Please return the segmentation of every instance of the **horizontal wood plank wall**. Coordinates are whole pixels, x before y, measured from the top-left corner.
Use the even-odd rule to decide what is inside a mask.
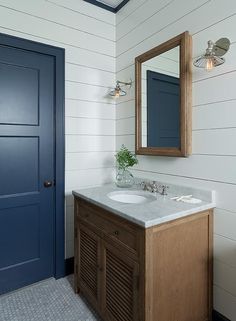
[[[107,98],[108,87],[112,86],[115,81],[115,14],[105,11],[81,0],[39,0],[35,1],[21,0],[0,0],[0,32],[64,48],[66,57],[65,74],[66,101],[65,108],[66,118],[65,122],[66,138],[66,173],[65,177],[66,187],[66,258],[73,257],[73,205],[71,193],[72,189],[76,189],[104,183],[109,181],[113,178],[114,166],[113,158],[115,147],[115,105],[112,99]]]
[[[214,237],[214,308],[232,321],[236,321],[236,204],[235,200],[236,190],[236,96],[235,86],[236,78],[236,35],[235,31],[236,17],[236,0],[228,0],[227,4],[219,0],[185,0],[181,1],[167,0],[131,0],[116,16],[116,61],[117,79],[125,81],[134,78],[134,58],[157,45],[187,30],[193,37],[193,57],[201,55],[206,48],[208,39],[215,41],[222,37],[228,37],[231,42],[231,48],[225,57],[227,62],[209,73],[193,67],[193,155],[187,159],[160,157],[139,156],[139,164],[133,172],[137,176],[217,190],[217,208],[215,212]],[[135,91],[133,86],[126,96],[118,99],[116,109],[116,149],[119,149],[122,143],[134,151],[135,134],[134,109],[134,98]]]

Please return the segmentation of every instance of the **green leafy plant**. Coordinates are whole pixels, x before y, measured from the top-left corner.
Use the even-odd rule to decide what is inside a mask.
[[[136,164],[138,164],[138,160],[135,154],[133,154],[126,148],[124,144],[123,144],[117,154],[115,155],[118,166],[118,168],[122,169],[126,169],[127,167],[131,167],[135,165]]]

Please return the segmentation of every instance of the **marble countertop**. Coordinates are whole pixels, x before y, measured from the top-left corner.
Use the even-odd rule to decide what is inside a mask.
[[[102,186],[77,190],[73,191],[73,195],[78,196],[115,214],[145,228],[146,228],[183,217],[199,212],[210,209],[215,208],[215,192],[213,191],[196,189],[192,187],[172,185],[168,184],[169,188],[167,197],[161,195],[142,191],[138,184],[132,188],[119,188],[114,184],[107,184]],[[118,202],[111,199],[106,194],[117,191],[127,191],[131,192],[137,190],[150,194],[155,197],[153,201],[147,202],[140,204],[130,204]],[[180,202],[170,199],[175,196],[189,195],[190,194],[194,197],[202,200],[202,202],[198,204],[192,204]]]

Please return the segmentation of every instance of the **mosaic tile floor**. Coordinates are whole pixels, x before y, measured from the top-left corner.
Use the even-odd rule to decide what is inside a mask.
[[[0,321],[102,321],[88,306],[85,300],[74,293],[72,286],[72,278],[70,275],[69,277],[57,280],[53,279],[49,279],[13,292],[11,293],[0,296]]]

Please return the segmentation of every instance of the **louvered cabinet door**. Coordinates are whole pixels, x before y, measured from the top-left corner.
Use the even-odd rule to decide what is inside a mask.
[[[122,250],[118,250],[105,242],[103,244],[103,271],[104,269],[102,285],[103,284],[102,313],[105,317],[105,320],[112,321],[139,321],[138,300],[138,293],[139,273],[138,275],[139,265],[133,260],[128,258],[126,254]]]
[[[79,224],[78,229],[78,285],[81,291],[95,308],[99,308],[99,304],[98,300],[99,296],[99,263],[100,243],[100,238],[89,229],[85,226],[83,224]]]

